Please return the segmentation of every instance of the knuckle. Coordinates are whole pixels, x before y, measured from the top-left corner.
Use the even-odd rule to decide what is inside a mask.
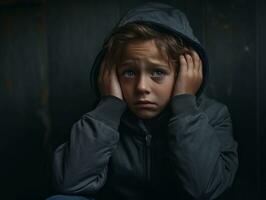
[[[190,54],[186,54],[188,55],[186,56],[188,60],[192,60],[192,56]]]

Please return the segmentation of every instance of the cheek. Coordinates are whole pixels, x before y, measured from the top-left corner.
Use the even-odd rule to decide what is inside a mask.
[[[174,85],[175,81],[174,83],[174,79],[171,78],[167,80],[163,83],[164,84],[158,85],[157,86],[155,89],[156,92],[158,96],[159,96],[163,99],[169,98],[169,97],[172,93],[172,92]]]
[[[130,96],[132,95],[133,87],[132,83],[128,81],[120,80],[120,85],[122,92],[125,97]]]

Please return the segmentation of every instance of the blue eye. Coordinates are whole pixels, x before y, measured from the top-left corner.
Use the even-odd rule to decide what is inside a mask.
[[[164,70],[156,69],[158,70],[154,70],[152,73],[152,76],[156,78],[160,78],[166,75],[166,72]]]
[[[134,71],[130,70],[126,70],[122,73],[123,75],[123,76],[127,77],[125,78],[130,78],[134,76],[135,75]]]

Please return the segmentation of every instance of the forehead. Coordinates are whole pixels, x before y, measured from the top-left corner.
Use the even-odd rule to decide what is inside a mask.
[[[145,62],[158,65],[164,65],[170,68],[168,61],[168,57],[167,59],[158,48],[154,40],[147,40],[143,41],[137,41],[131,42],[126,45],[125,46],[123,50],[120,62],[121,64],[135,62]]]
[[[147,40],[143,41],[137,40],[139,41],[135,41],[127,43],[124,47],[122,55],[122,58],[126,59],[127,58],[135,58],[135,57],[139,58],[152,57],[157,57],[158,59],[162,59],[159,51],[156,45],[154,40]],[[159,55],[160,57],[158,57]]]

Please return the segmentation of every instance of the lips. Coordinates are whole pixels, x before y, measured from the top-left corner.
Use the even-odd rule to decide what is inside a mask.
[[[155,103],[145,100],[141,100],[136,102],[137,106],[139,104],[153,104]]]
[[[145,100],[142,100],[138,101],[135,103],[136,107],[137,107],[141,109],[156,109],[156,104],[152,102]]]

